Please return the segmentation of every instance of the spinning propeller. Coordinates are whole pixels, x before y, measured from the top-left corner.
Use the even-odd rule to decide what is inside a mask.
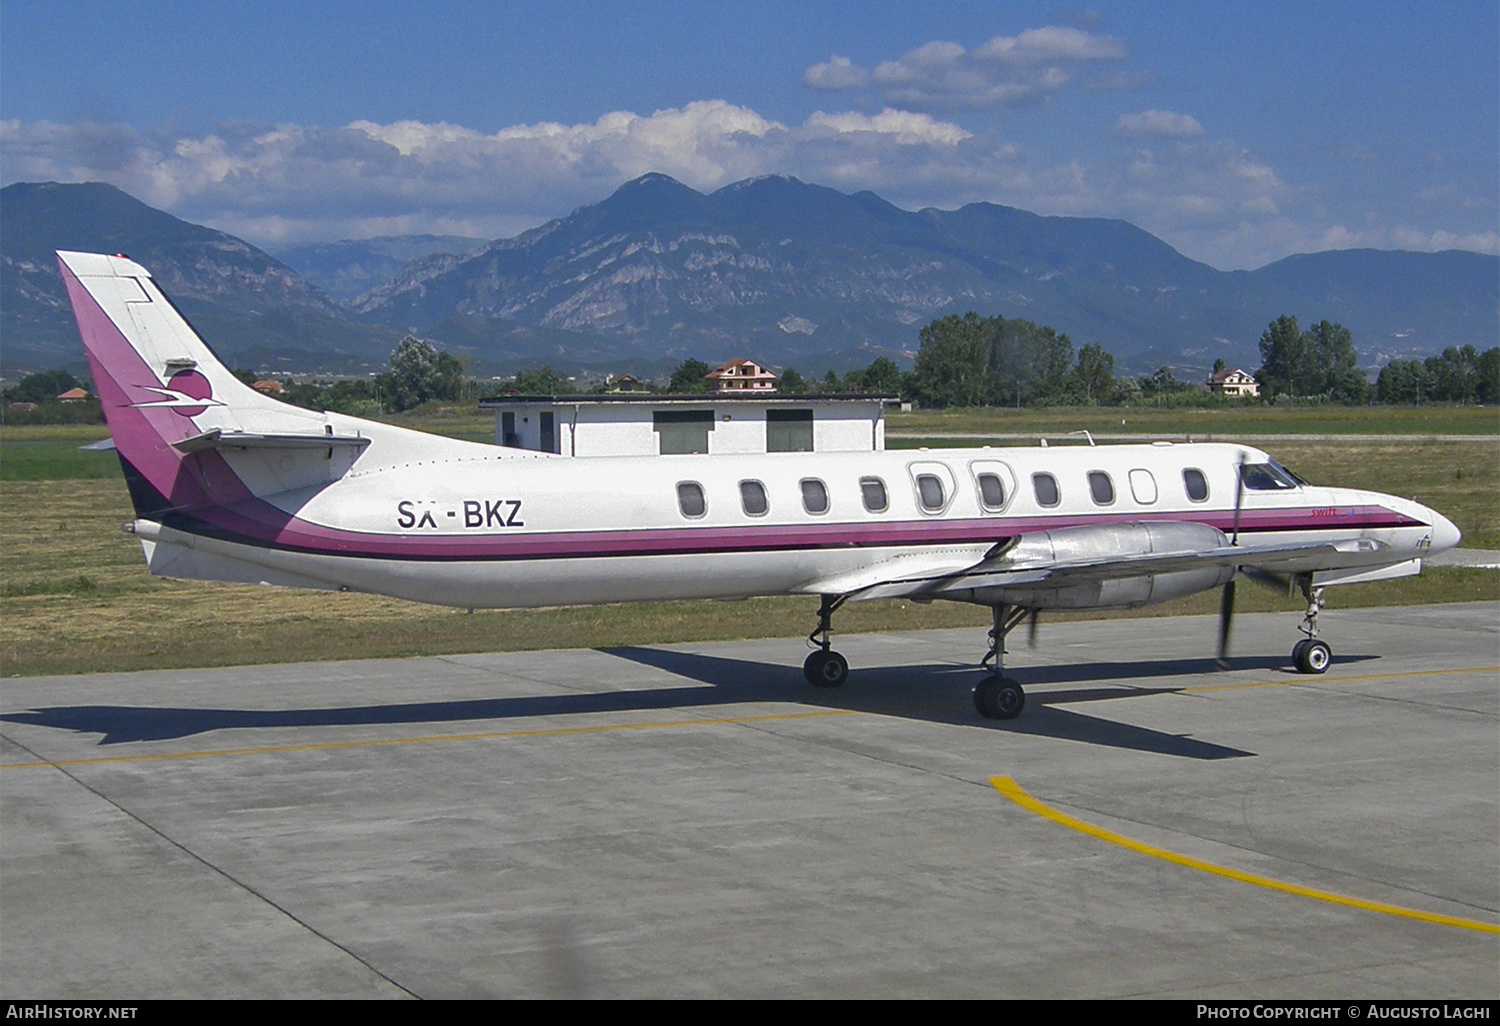
[[[1230,580],[1224,584],[1221,596],[1218,637],[1217,664],[1220,669],[1228,669],[1228,655],[1235,595],[1235,579],[1232,575]],[[1230,542],[1231,546],[1237,546],[1244,494],[1244,469],[1246,465],[1246,454],[1241,451],[1236,470],[1236,485],[1232,532]],[[1236,567],[1235,574],[1241,573],[1240,568]]]
[[[1227,669],[1236,584],[1234,576],[1223,587],[1219,612],[1217,664],[1220,669]],[[1292,577],[1275,574],[1259,568],[1236,566],[1235,571],[1236,576],[1242,576],[1268,587],[1285,590],[1290,595],[1297,583]],[[1244,469],[1246,465],[1246,454],[1242,451],[1237,465],[1236,476],[1236,491],[1232,531],[1230,539],[1231,546],[1237,546],[1244,496]]]

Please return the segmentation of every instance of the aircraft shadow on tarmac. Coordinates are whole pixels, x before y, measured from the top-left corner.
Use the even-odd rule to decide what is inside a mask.
[[[973,668],[939,664],[859,669],[842,689],[822,691],[809,688],[791,667],[716,656],[642,647],[604,649],[608,654],[698,682],[694,686],[456,701],[263,711],[259,710],[100,705],[53,707],[0,715],[0,720],[103,735],[101,745],[174,739],[217,730],[488,722],[548,716],[692,708],[740,703],[786,702],[821,708],[869,712],[1200,759],[1242,758],[1254,753],[1088,715],[1064,706],[1180,692],[1183,687],[1101,685],[1063,690],[1031,690],[1022,718],[1002,722],[978,720],[967,697],[977,677]],[[1069,682],[1117,682],[1130,679],[1206,674],[1213,663],[1199,659],[1140,663],[1102,662],[1007,671],[1029,686]],[[1284,670],[1284,660],[1270,657],[1235,660],[1237,669]],[[1374,656],[1341,656],[1339,662],[1363,661]]]

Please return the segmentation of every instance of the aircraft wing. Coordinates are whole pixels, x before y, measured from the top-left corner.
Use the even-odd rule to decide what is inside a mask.
[[[1076,559],[1035,566],[1008,564],[1004,555],[989,559],[939,584],[937,590],[992,586],[1045,583],[1055,585],[1189,571],[1211,567],[1236,566],[1273,572],[1288,572],[1305,569],[1311,564],[1337,561],[1340,556],[1377,551],[1378,543],[1362,539],[1358,544],[1321,542],[1268,545],[1228,545],[1209,550],[1138,554]]]
[[[936,560],[930,567],[896,561],[838,579],[817,582],[804,590],[826,594],[848,594],[855,600],[887,598],[942,598],[945,593],[975,588],[1044,585],[1053,586],[1229,566],[1250,568],[1271,573],[1286,573],[1380,563],[1380,552],[1388,546],[1369,538],[1340,542],[1305,542],[1272,544],[1222,545],[1207,549],[1107,555],[1038,562],[1017,559],[1007,550],[962,567],[949,569]],[[847,583],[857,587],[840,590]]]

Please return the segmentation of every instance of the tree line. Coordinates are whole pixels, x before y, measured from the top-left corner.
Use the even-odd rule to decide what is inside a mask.
[[[937,318],[919,331],[920,346],[912,371],[903,373],[893,361],[882,356],[863,369],[805,377],[791,366],[782,371],[777,388],[783,394],[850,392],[893,395],[930,407],[1086,405],[1186,405],[1248,401],[1210,396],[1199,382],[1177,380],[1170,365],[1136,378],[1114,375],[1115,357],[1096,343],[1076,348],[1067,335],[1029,321],[968,313]],[[1295,317],[1284,315],[1269,323],[1258,342],[1262,365],[1253,373],[1260,385],[1260,402],[1311,401],[1342,403],[1500,403],[1500,348],[1450,347],[1430,358],[1389,361],[1372,386],[1360,369],[1349,329],[1325,319],[1303,330]],[[479,386],[457,358],[409,335],[393,350],[384,374],[327,381],[278,381],[280,399],[300,406],[366,417],[408,411],[428,402],[460,402],[478,398]],[[82,384],[64,369],[31,374],[0,394],[6,424],[102,422],[98,400],[60,403],[55,396]],[[523,395],[557,395],[580,392],[578,385],[546,365],[488,387]],[[689,357],[662,383],[644,383],[649,390],[688,395],[710,391],[709,364]],[[251,370],[233,371],[249,385],[259,380]],[[608,386],[602,381],[587,390],[603,393]]]
[[[1113,355],[1094,343],[1076,350],[1067,335],[1025,320],[969,314],[936,319],[920,331],[921,346],[912,372],[903,378],[902,395],[929,406],[1130,405],[1140,403],[1199,405],[1209,401],[1236,402],[1258,401],[1209,396],[1202,384],[1178,381],[1169,365],[1141,378],[1115,377]],[[1500,346],[1479,353],[1474,346],[1452,347],[1427,360],[1389,361],[1373,387],[1360,367],[1351,332],[1340,324],[1323,320],[1303,330],[1293,316],[1282,315],[1268,325],[1259,341],[1261,364],[1253,373],[1260,386],[1259,402],[1310,401],[1341,403],[1500,402]],[[1213,371],[1227,369],[1220,359]]]

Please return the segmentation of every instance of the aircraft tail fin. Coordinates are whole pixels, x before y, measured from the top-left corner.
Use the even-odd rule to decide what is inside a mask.
[[[225,367],[156,286],[147,270],[125,257],[59,251],[58,260],[109,429],[122,464],[138,517],[201,505],[231,503],[250,496],[252,492],[220,455],[200,440],[242,436],[311,438],[333,432],[326,416],[274,400],[245,385]]]

